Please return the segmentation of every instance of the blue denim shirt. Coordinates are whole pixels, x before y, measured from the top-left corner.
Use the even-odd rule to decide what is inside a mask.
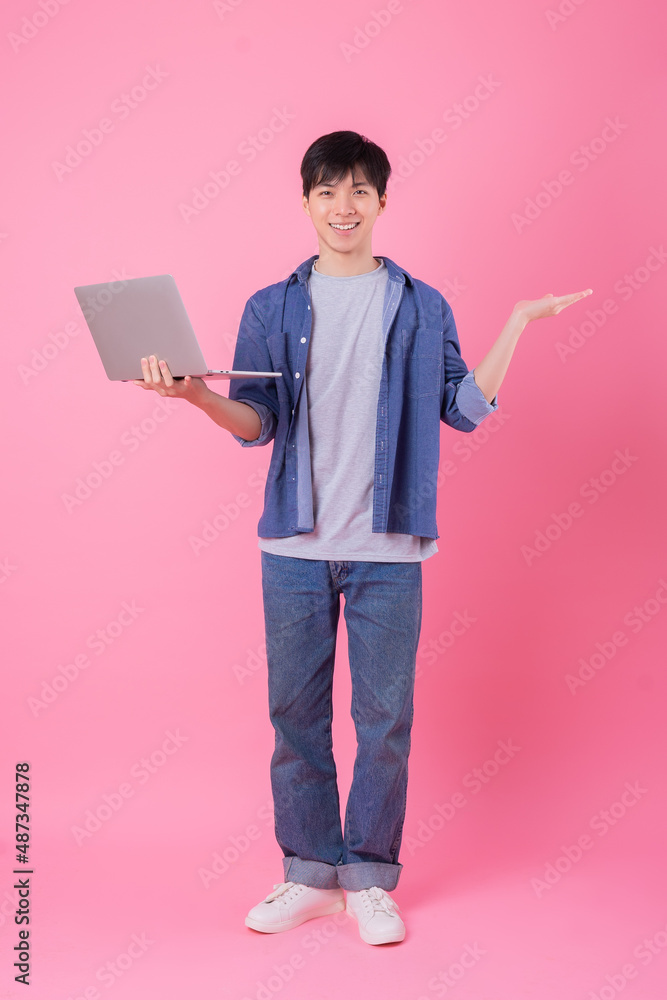
[[[489,404],[462,358],[452,309],[440,292],[383,257],[388,273],[383,311],[384,352],[376,415],[372,532],[406,533],[437,539],[436,502],[441,421],[458,430],[469,433],[498,406],[497,397]],[[306,362],[312,326],[309,274],[318,255],[313,255],[283,280],[255,292],[246,303],[240,324],[233,363],[233,369],[282,372],[282,378],[230,380],[229,398],[251,405],[262,419],[259,437],[251,442],[233,434],[242,447],[260,446],[274,440],[258,531],[259,537],[283,537],[314,530],[308,421]]]

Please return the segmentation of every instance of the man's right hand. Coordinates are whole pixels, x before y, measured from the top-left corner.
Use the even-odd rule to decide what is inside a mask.
[[[149,390],[157,391],[161,396],[179,397],[184,398],[195,405],[200,406],[210,391],[203,379],[189,375],[175,380],[170,371],[167,362],[152,355],[147,358],[141,358],[143,380],[133,380],[133,384]]]
[[[257,440],[260,436],[262,422],[256,410],[247,403],[230,399],[209,389],[203,379],[189,375],[182,379],[174,379],[166,362],[153,355],[141,359],[143,380],[132,380],[134,384],[148,390],[153,390],[164,396],[184,398],[201,409],[219,426],[249,442]]]

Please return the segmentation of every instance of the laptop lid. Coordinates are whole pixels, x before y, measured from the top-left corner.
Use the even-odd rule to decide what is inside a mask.
[[[98,351],[108,378],[114,380],[143,379],[140,359],[153,354],[167,362],[174,377],[192,376],[245,377],[259,376],[271,377],[282,373],[226,372],[210,372],[172,275],[165,274],[74,287],[74,291]]]

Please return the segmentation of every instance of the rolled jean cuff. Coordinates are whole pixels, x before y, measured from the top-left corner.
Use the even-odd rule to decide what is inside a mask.
[[[303,859],[295,856],[283,857],[284,876],[285,880],[306,885],[310,887],[324,889],[333,889],[339,887],[337,872],[337,866],[322,862]]]
[[[377,862],[357,862],[336,866],[338,877],[338,884],[346,890],[355,891],[376,886],[387,891],[395,889],[398,882],[403,865]]]

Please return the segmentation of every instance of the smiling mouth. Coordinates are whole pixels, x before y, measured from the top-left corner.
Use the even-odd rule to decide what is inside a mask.
[[[357,222],[350,224],[329,224],[330,227],[339,232],[347,232],[351,231],[357,227],[361,223]]]

